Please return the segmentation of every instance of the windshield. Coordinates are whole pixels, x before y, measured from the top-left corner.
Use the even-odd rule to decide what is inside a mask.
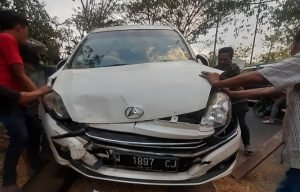
[[[169,30],[128,30],[124,31],[114,31],[94,33],[89,35],[72,60],[70,68],[93,68],[113,66],[155,62],[157,62],[187,60],[191,58],[191,56],[185,43],[181,37],[177,32]]]

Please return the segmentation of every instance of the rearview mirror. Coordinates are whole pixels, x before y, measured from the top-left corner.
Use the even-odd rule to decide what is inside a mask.
[[[207,57],[205,55],[197,54],[196,57],[197,62],[199,62],[199,61],[204,65],[209,66],[209,62]]]

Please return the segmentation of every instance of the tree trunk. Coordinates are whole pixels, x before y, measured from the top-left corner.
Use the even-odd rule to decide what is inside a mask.
[[[250,66],[252,63],[254,50],[256,38],[258,25],[259,23],[259,18],[261,11],[260,5],[261,5],[262,0],[260,0],[260,2],[258,6],[259,6],[258,11],[256,18],[256,24],[255,28],[253,41],[252,46],[251,55],[250,62]]]
[[[214,61],[215,62],[216,58],[216,48],[218,36],[219,22],[219,17],[217,17],[217,23],[215,35],[214,46],[213,54],[212,61]],[[213,63],[215,64],[217,63]]]

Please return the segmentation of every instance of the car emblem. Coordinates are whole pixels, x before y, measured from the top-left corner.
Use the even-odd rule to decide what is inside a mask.
[[[126,117],[130,119],[136,119],[142,117],[144,113],[143,109],[140,107],[128,107],[127,109],[126,107],[125,113]]]

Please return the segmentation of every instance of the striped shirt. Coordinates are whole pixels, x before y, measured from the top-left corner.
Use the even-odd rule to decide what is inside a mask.
[[[282,160],[288,167],[293,168],[300,169],[300,52],[294,56],[287,59],[279,63],[262,69],[258,71],[261,75],[269,81],[274,87],[283,91],[287,93],[287,109],[283,123],[283,141],[285,146],[282,155]]]

